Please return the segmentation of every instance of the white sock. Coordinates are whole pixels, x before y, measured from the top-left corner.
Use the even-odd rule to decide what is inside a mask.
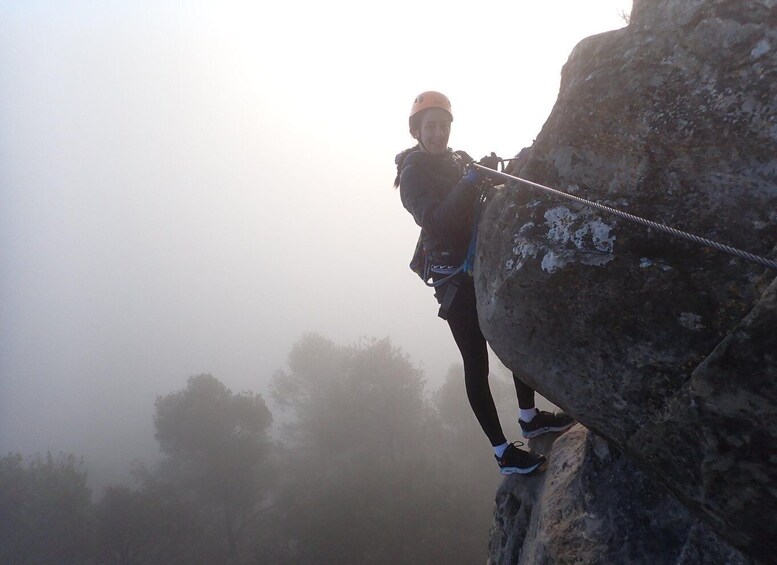
[[[504,453],[509,445],[509,442],[505,442],[504,444],[498,446],[494,446],[493,449],[496,456],[500,459],[501,459]]]
[[[536,407],[528,409],[519,408],[519,414],[520,412],[519,419],[527,423],[531,421],[536,415],[537,411]]]

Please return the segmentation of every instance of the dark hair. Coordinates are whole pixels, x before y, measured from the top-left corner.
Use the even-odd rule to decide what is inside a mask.
[[[426,111],[426,109],[420,111],[413,115],[409,119],[409,128],[411,132],[411,136],[413,130],[418,130],[421,128],[421,124],[423,115]]]
[[[394,182],[394,188],[398,188],[400,183],[400,178],[402,170],[405,160],[409,154],[421,148],[417,143],[416,145],[405,150],[397,155],[395,159],[395,163],[397,166],[397,175]]]

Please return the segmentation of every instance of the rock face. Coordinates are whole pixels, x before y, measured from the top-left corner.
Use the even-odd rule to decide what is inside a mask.
[[[717,563],[729,565],[743,565],[751,562],[691,515],[686,507],[660,489],[625,456],[610,449],[606,441],[581,426],[576,426],[556,441],[546,473],[527,477],[513,476],[505,480],[497,493],[495,519],[489,550],[488,564],[538,565],[551,563],[696,565],[700,563]]]
[[[475,275],[482,329],[500,359],[537,390],[625,453],[647,476],[667,487],[692,513],[749,556],[769,562],[777,556],[777,295],[776,272],[518,184],[496,191],[481,220]],[[636,0],[628,28],[588,38],[576,47],[564,68],[558,102],[516,175],[637,215],[774,259],[777,227],[777,0]]]

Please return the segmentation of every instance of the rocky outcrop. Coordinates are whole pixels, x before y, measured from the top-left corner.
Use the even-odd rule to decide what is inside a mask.
[[[690,514],[687,508],[661,489],[620,452],[611,449],[606,441],[581,426],[576,426],[556,441],[546,473],[525,477],[514,475],[505,480],[497,493],[495,518],[489,549],[488,564],[540,565],[552,563],[607,564],[696,565],[700,563],[717,563],[729,565],[744,565],[751,562]]]
[[[476,271],[479,314],[484,332],[500,359],[544,395],[622,451],[651,480],[664,486],[694,515],[749,556],[768,562],[777,556],[777,294],[774,271],[516,184],[496,191],[481,220]],[[762,255],[775,257],[777,227],[777,3],[773,0],[636,0],[628,28],[588,38],[576,47],[564,68],[557,105],[515,174],[624,211]]]

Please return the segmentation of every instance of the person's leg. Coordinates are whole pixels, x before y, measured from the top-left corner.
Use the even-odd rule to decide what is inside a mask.
[[[533,389],[522,381],[514,371],[513,373],[513,379],[519,406],[519,422],[528,423],[533,419],[537,412],[534,399],[535,393]]]
[[[519,408],[523,410],[533,410],[535,407],[535,399],[534,401],[535,392],[531,387],[527,385],[513,372],[513,377]]]
[[[463,280],[447,313],[447,321],[461,354],[464,365],[466,391],[472,409],[483,430],[494,448],[494,453],[501,473],[506,475],[514,473],[525,474],[532,473],[545,462],[545,456],[520,449],[521,442],[513,444],[508,443],[503,432],[488,381],[488,351],[486,341],[480,329],[477,315],[474,285],[470,276]]]
[[[522,435],[526,438],[532,438],[544,433],[565,431],[574,424],[572,418],[563,413],[555,413],[538,410],[535,406],[534,399],[535,393],[533,389],[521,381],[514,372],[513,377],[519,404],[519,423],[522,431]]]
[[[507,443],[499,419],[489,384],[488,376],[489,370],[487,345],[478,323],[474,287],[471,280],[468,276],[462,283],[448,313],[447,321],[462,356],[464,367],[466,392],[471,407],[481,427],[493,446],[499,446]]]

